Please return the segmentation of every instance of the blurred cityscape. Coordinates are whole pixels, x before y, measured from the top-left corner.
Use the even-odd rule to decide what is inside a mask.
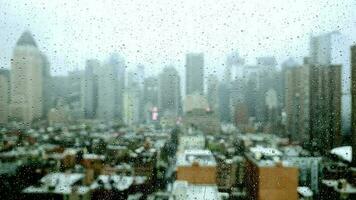
[[[300,65],[291,58],[283,62],[281,70],[276,69],[277,63],[275,57],[258,57],[256,66],[245,65],[244,60],[236,53],[227,56],[223,80],[212,74],[204,81],[204,53],[187,53],[185,60],[186,82],[182,83],[180,76],[174,66],[166,66],[158,76],[145,77],[145,66],[140,65],[133,71],[126,72],[124,59],[114,53],[105,63],[95,59],[87,60],[85,70],[69,72],[67,76],[50,76],[50,63],[39,49],[31,33],[26,30],[19,38],[15,46],[10,70],[2,69],[0,73],[0,93],[1,151],[0,155],[1,191],[2,199],[200,199],[354,199],[356,194],[355,148],[356,142],[356,111],[352,111],[352,123],[342,126],[342,97],[351,93],[342,94],[342,63],[333,63],[332,41],[341,34],[332,32],[324,35],[311,37],[310,45],[311,52]],[[350,47],[351,55],[352,82],[350,90],[352,95],[352,108],[356,110],[356,46]],[[185,85],[185,98],[181,94],[181,84]]]
[[[148,68],[141,64],[132,69],[127,68],[127,60],[118,53],[109,54],[105,60],[87,58],[84,69],[69,71],[67,75],[54,75],[51,71],[51,62],[39,47],[39,42],[30,30],[25,30],[19,37],[14,47],[9,69],[0,68],[0,199],[65,200],[127,199],[132,200],[233,200],[356,200],[356,45],[343,43],[344,35],[338,31],[328,32],[310,37],[309,52],[300,63],[291,58],[279,63],[274,56],[257,57],[255,64],[251,64],[235,50],[226,56],[222,73],[207,73],[206,66],[207,52],[185,52],[184,76],[180,73],[179,66],[167,65],[156,75],[147,72]]]

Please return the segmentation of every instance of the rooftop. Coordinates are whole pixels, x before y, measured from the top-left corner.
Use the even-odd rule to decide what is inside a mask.
[[[198,163],[201,166],[215,166],[216,164],[215,158],[210,150],[192,149],[190,150],[185,150],[184,152],[180,153],[178,153],[177,158],[177,166],[190,166],[194,163]]]
[[[175,196],[177,200],[185,199],[204,200],[217,200],[221,199],[216,185],[204,185],[188,184],[188,182],[184,181],[175,181],[173,187],[173,193]]]
[[[31,32],[27,31],[25,31],[25,33],[24,31],[20,37],[17,42],[17,46],[32,46],[37,47],[37,45],[33,37],[33,34]]]
[[[84,178],[84,174],[76,173],[66,174],[68,173],[51,173],[41,178],[40,182],[43,184],[39,187],[31,186],[23,190],[23,192],[28,193],[42,193],[51,192],[61,194],[70,194],[72,191],[72,186],[79,181]],[[83,191],[79,190],[77,191],[80,192],[85,192],[87,189],[82,188]],[[53,190],[50,190],[51,187],[53,187]]]

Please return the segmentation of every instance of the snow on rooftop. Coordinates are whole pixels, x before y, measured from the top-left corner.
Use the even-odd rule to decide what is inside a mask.
[[[195,149],[191,149],[189,150],[185,150],[184,152],[178,153],[177,158],[177,166],[190,166],[194,163],[198,163],[201,166],[215,166],[216,164],[215,158],[214,157],[211,151],[207,150]]]
[[[344,160],[350,162],[352,161],[352,147],[350,146],[341,146],[343,147],[339,147],[333,148],[330,152],[330,153],[338,156]]]
[[[176,199],[179,200],[187,199],[202,200],[219,200],[221,199],[216,185],[204,185],[190,184],[189,185],[187,181],[175,181],[173,185],[173,190],[172,192]]]
[[[297,189],[298,193],[302,195],[304,197],[311,197],[313,196],[313,192],[309,187],[303,186],[299,186]]]
[[[265,156],[273,157],[274,156],[281,156],[282,154],[282,152],[277,149],[269,147],[255,146],[257,147],[252,147],[251,146],[250,151],[255,154],[259,153]]]
[[[67,174],[65,173],[52,173],[42,177],[40,181],[43,185],[39,187],[31,186],[25,189],[24,190],[25,193],[40,193],[47,192],[49,191],[49,187],[54,187],[53,191],[51,191],[51,192],[59,194],[70,194],[72,191],[72,185],[84,178],[84,174],[76,173]],[[80,191],[78,190],[79,193],[85,193],[87,190],[87,188],[80,188]]]
[[[99,180],[103,183],[104,188],[109,189],[111,188],[110,181],[113,181],[113,187],[114,187],[120,191],[126,190],[127,189],[132,185],[134,181],[134,177],[130,176],[109,175],[100,175],[97,179],[90,187],[93,189],[100,187]]]

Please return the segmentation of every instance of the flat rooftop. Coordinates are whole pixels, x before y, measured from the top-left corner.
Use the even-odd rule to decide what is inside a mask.
[[[208,185],[190,184],[186,181],[175,181],[173,185],[173,194],[176,198],[178,200],[188,199],[201,200],[219,200],[221,199],[216,185]]]
[[[194,163],[198,163],[200,167],[201,166],[216,166],[216,161],[211,151],[210,150],[194,149],[189,149],[191,150],[186,150],[182,152],[178,153],[177,158],[177,166],[190,166]]]

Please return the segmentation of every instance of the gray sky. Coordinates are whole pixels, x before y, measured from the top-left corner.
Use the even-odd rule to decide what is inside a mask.
[[[290,56],[299,59],[308,54],[309,35],[338,30],[350,39],[350,44],[356,40],[356,0],[275,0],[271,1],[253,0],[222,0],[218,1],[208,0],[158,0],[123,1],[113,0],[100,1],[82,0],[54,1],[42,0],[0,0],[0,67],[9,68],[12,51],[17,40],[23,31],[27,29],[33,33],[40,49],[47,55],[51,63],[53,74],[65,74],[68,70],[83,69],[86,59],[93,58],[104,60],[113,52],[121,54],[130,68],[140,63],[145,65],[147,70],[156,73],[164,66],[168,64],[174,64],[182,73],[185,53],[190,52],[204,52],[208,69],[220,71],[228,53],[234,50],[238,50],[240,54],[246,57],[249,63],[253,63],[256,56],[275,55],[279,63]]]

